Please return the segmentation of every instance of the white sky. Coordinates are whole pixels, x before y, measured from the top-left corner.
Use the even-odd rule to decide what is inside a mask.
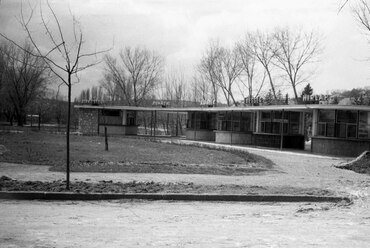
[[[114,55],[125,46],[143,46],[156,51],[165,57],[167,67],[183,71],[185,75],[192,75],[194,65],[198,62],[210,39],[218,39],[225,44],[231,44],[243,37],[247,31],[262,30],[271,30],[277,27],[288,27],[310,31],[314,29],[322,34],[324,51],[318,64],[318,70],[310,82],[316,93],[327,93],[335,89],[351,89],[355,87],[370,86],[370,61],[366,61],[370,56],[370,45],[356,22],[349,8],[344,9],[340,14],[338,11],[341,0],[187,0],[52,0],[50,2],[63,25],[70,17],[69,9],[81,21],[86,42],[85,47],[87,51],[96,49],[100,50],[112,47],[114,41],[114,47],[110,54]],[[0,4],[0,31],[14,39],[22,41],[24,34],[15,18],[20,15],[20,0],[2,0]],[[97,84],[102,75],[102,64],[81,73],[81,83],[74,86],[73,95],[77,96],[80,90]],[[36,23],[34,31],[41,30],[41,26]],[[24,1],[23,5],[26,9],[28,3]],[[31,4],[39,2],[30,0]]]

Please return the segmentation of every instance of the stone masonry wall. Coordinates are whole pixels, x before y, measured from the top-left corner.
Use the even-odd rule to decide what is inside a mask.
[[[98,133],[98,110],[96,109],[79,109],[79,132],[83,133],[81,134],[92,135],[97,135]]]

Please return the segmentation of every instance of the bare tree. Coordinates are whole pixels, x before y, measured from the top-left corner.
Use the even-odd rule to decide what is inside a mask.
[[[79,80],[78,73],[97,64],[97,61],[83,63],[83,60],[93,57],[107,51],[84,52],[84,44],[83,33],[80,25],[76,18],[72,15],[72,23],[63,23],[62,24],[48,0],[46,3],[49,17],[45,16],[42,4],[40,2],[39,10],[39,14],[42,31],[35,32],[31,26],[32,20],[35,19],[34,14],[36,6],[30,6],[30,12],[28,16],[24,13],[23,5],[21,9],[20,22],[31,44],[35,47],[35,51],[30,54],[43,60],[46,65],[54,74],[58,78],[67,86],[68,92],[68,109],[66,135],[66,188],[69,189],[70,177],[70,130],[71,108],[71,97],[72,85]],[[16,45],[17,47],[22,48],[18,43],[10,39],[5,35],[0,33],[2,37]],[[72,37],[72,39],[67,39],[67,37]],[[70,32],[68,34],[66,30]]]
[[[189,100],[193,101],[194,102],[201,102],[214,103],[215,101],[213,92],[212,88],[213,88],[209,81],[207,81],[203,75],[198,73],[197,74],[193,76],[189,92]]]
[[[243,70],[243,66],[240,54],[236,48],[229,49],[220,47],[219,49],[218,56],[216,60],[216,76],[217,82],[223,93],[226,100],[228,106],[233,105],[231,104],[237,105],[237,102],[234,96],[233,89],[234,84],[241,74]]]
[[[117,60],[110,55],[106,55],[104,59],[105,65],[105,69],[104,78],[101,84],[112,98],[116,100],[118,99],[122,101],[123,104],[132,105],[131,101],[132,97],[132,93],[131,86],[128,81],[124,70],[121,65],[117,65]]]
[[[259,95],[264,85],[266,77],[266,71],[263,71],[262,79],[259,79],[258,74],[257,58],[256,57],[252,50],[252,42],[251,44],[252,34],[248,33],[242,41],[237,44],[237,48],[240,55],[243,66],[243,71],[241,79],[238,85],[240,91],[244,98],[247,97],[251,100]],[[248,95],[245,95],[244,91],[245,87],[247,89]]]
[[[160,56],[146,49],[136,48],[135,49],[128,47],[119,53],[120,62],[111,56],[105,56],[106,71],[106,75],[112,78],[113,82],[118,89],[120,89],[123,94],[128,105],[140,106],[146,98],[150,95],[161,80],[163,68],[163,58]]]
[[[183,106],[183,103],[188,95],[188,89],[184,75],[182,72],[172,72],[167,74],[164,78],[163,83],[161,87],[161,94],[160,98],[163,100],[170,100],[174,102],[178,107]]]
[[[26,116],[26,111],[27,107],[41,95],[45,88],[47,82],[46,77],[46,69],[44,62],[41,58],[32,56],[31,54],[33,50],[30,44],[27,44],[21,49],[10,43],[3,45],[1,50],[4,56],[2,57],[6,60],[6,64],[4,67],[4,74],[3,78],[4,80],[2,90],[4,93],[5,100],[7,100],[12,104],[16,119],[19,126],[23,126]]]
[[[219,86],[217,82],[217,76],[216,65],[218,57],[219,49],[219,45],[218,43],[213,41],[214,42],[210,42],[208,49],[206,50],[201,59],[200,63],[197,67],[197,69],[201,76],[201,78],[207,81],[211,84],[214,103],[214,106],[217,106],[218,102],[218,92],[220,87]]]
[[[242,72],[243,66],[240,55],[236,47],[229,49],[221,46],[217,43],[211,43],[209,48],[204,55],[199,66],[199,70],[204,78],[206,78],[212,85],[215,97],[216,99],[216,93],[220,88],[226,100],[228,106],[233,104],[237,104],[233,91],[233,86],[239,76]]]
[[[314,62],[315,62],[321,50],[319,40],[316,34],[312,31],[308,33],[300,32],[294,33],[288,29],[282,29],[275,32],[274,36],[277,46],[275,53],[275,57],[274,64],[284,72],[285,77],[292,87],[296,101],[298,99],[297,86],[302,83],[307,81],[312,74],[312,73],[304,69]]]
[[[0,45],[0,90],[1,90],[3,83],[5,74],[6,64],[6,58],[5,53],[6,55],[6,50],[3,44],[1,47]]]
[[[102,88],[104,92],[103,95],[104,101],[107,101],[111,103],[112,104],[120,103],[124,98],[124,95],[122,91],[118,86],[117,88],[117,82],[116,84],[114,80],[112,74],[104,73],[103,78],[99,82],[100,87]]]
[[[276,89],[273,78],[272,73],[272,66],[273,66],[272,62],[275,56],[276,50],[273,37],[269,34],[265,33],[257,32],[250,36],[250,48],[252,53],[257,59],[263,67],[267,75],[274,100],[277,100]]]

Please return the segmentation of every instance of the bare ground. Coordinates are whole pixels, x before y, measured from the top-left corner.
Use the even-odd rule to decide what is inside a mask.
[[[318,204],[304,203],[243,203],[140,201],[80,202],[70,201],[62,202],[28,201],[8,201],[0,200],[0,246],[29,248],[38,247],[143,247],[200,247],[204,248],[227,247],[368,247],[370,240],[369,234],[370,228],[370,217],[369,210],[356,204],[349,207],[323,203]]]

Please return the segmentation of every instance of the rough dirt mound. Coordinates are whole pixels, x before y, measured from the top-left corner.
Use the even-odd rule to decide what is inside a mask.
[[[355,172],[365,174],[369,174],[370,176],[370,151],[365,151],[355,159],[351,161],[344,163],[340,163],[339,165],[335,165],[336,168],[351,170]]]
[[[237,185],[233,184],[209,185],[203,185],[183,182],[173,183],[159,183],[151,181],[147,182],[143,181],[134,181],[126,183],[103,180],[96,183],[85,182],[81,181],[75,181],[70,183],[70,190],[66,190],[66,182],[59,180],[50,182],[32,181],[24,181],[14,180],[6,176],[2,176],[0,179],[0,191],[27,191],[50,192],[62,192],[91,193],[185,193],[208,194],[249,194],[282,195],[300,195],[323,196],[335,196],[336,193],[325,189],[315,188],[281,187],[266,186],[266,187],[251,185]]]
[[[6,151],[7,153],[7,150],[5,146],[4,145],[0,145],[0,155],[3,155]]]

